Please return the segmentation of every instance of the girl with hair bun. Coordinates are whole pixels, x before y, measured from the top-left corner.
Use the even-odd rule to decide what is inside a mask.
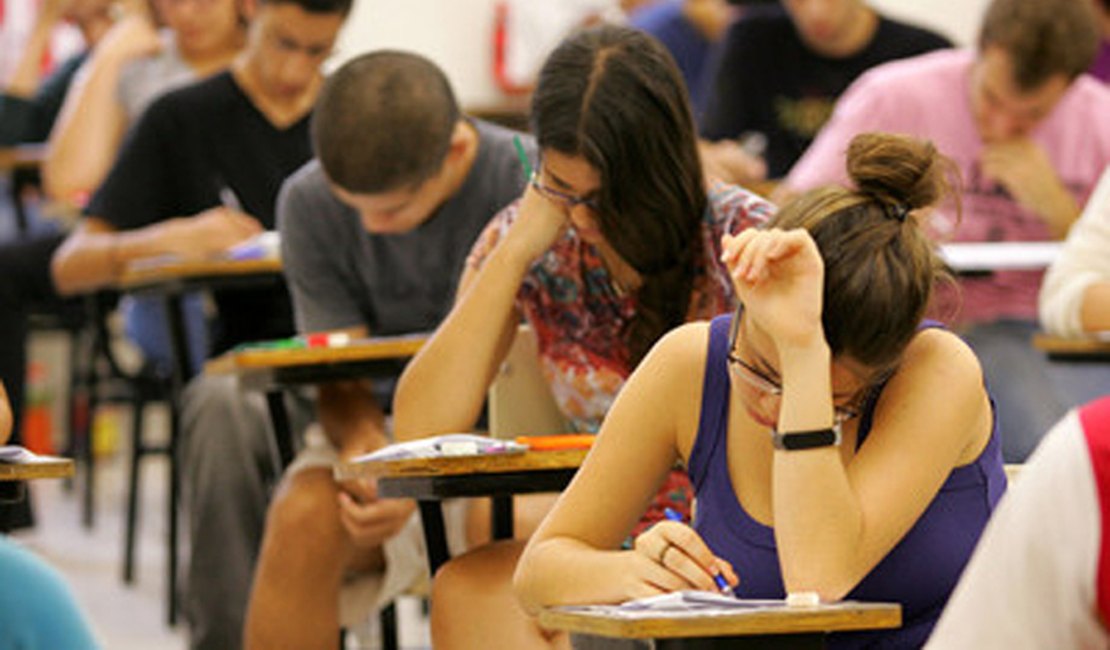
[[[515,592],[527,611],[567,604],[611,603],[683,589],[717,590],[718,575],[741,598],[773,598],[796,592],[816,592],[823,601],[851,599],[902,603],[903,626],[896,630],[832,635],[828,647],[918,647],[926,640],[1006,485],[991,404],[977,360],[964,342],[923,315],[942,268],[918,222],[947,190],[948,162],[928,143],[899,136],[866,134],[853,139],[846,164],[857,189],[819,188],[787,204],[765,228],[724,237],[723,256],[741,304],[735,314],[676,328],[655,345],[619,394],[583,467],[528,544],[514,577]],[[630,550],[619,547],[661,480],[677,461],[686,465],[697,496],[694,522],[662,521],[640,534]]]

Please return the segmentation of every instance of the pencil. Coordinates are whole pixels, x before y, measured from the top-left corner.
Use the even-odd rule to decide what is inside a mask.
[[[525,182],[528,182],[532,178],[533,170],[532,166],[525,150],[523,144],[519,135],[514,135],[513,140],[515,148],[523,169]]]

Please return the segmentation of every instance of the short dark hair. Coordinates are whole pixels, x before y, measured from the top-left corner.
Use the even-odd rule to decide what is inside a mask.
[[[311,133],[315,153],[330,181],[352,193],[378,193],[416,185],[433,176],[440,168],[449,149],[452,135],[460,117],[457,101],[445,75],[433,62],[419,55],[402,51],[383,50],[361,55],[346,63],[328,78],[318,99],[312,120]]]
[[[283,4],[292,4],[299,7],[308,13],[315,14],[338,14],[345,17],[349,14],[353,4],[353,0],[259,0],[263,4],[268,4],[272,5]]]
[[[979,49],[981,53],[992,47],[999,47],[1008,53],[1012,60],[1014,81],[1019,88],[1025,91],[1035,90],[1057,74],[1064,74],[1070,81],[1088,69],[1096,56],[1101,39],[1094,7],[1088,0],[994,0],[988,8],[979,33]]]
[[[532,125],[541,151],[553,150],[584,158],[601,176],[597,221],[604,238],[645,280],[638,292],[638,313],[624,334],[630,352],[629,365],[634,366],[662,334],[685,321],[693,283],[702,257],[701,228],[707,204],[706,190],[696,144],[696,134],[686,88],[676,63],[661,42],[637,30],[605,24],[576,33],[565,39],[550,55],[541,70],[532,105]]]

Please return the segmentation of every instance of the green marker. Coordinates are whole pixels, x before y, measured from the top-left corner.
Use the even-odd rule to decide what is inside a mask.
[[[532,166],[523,146],[521,139],[519,135],[514,135],[513,141],[524,172],[525,182],[527,182],[531,180],[533,172]]]

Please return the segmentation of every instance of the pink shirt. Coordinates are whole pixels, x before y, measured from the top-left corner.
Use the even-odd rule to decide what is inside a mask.
[[[1031,241],[1051,239],[1046,225],[1035,213],[1018,205],[1003,187],[985,178],[979,168],[983,147],[973,118],[970,100],[970,76],[976,53],[971,50],[945,50],[876,67],[861,77],[842,96],[831,119],[785,181],[788,188],[803,190],[833,182],[847,183],[844,154],[852,137],[860,132],[885,131],[931,139],[958,166],[962,179],[962,218],[957,227],[951,207],[939,209],[930,225],[941,241]],[[1086,201],[1110,157],[1110,89],[1088,76],[1078,78],[1047,118],[1034,131],[1031,138],[1045,151],[1059,176],[1081,204]],[[963,278],[961,308],[956,321],[965,324],[988,322],[1002,318],[1034,320],[1042,272],[997,272],[986,278]]]

